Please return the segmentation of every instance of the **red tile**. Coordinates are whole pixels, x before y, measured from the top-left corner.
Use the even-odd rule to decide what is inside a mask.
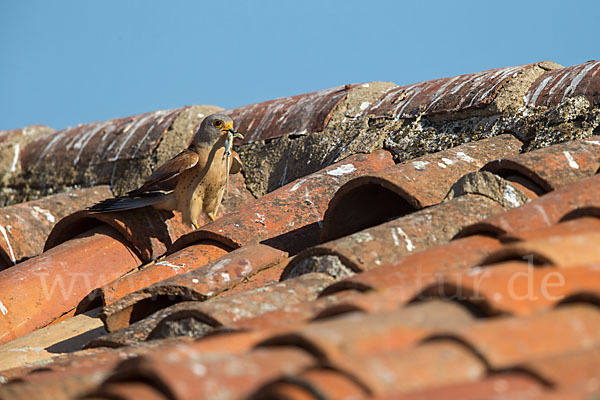
[[[568,354],[537,359],[526,362],[522,367],[526,370],[531,371],[556,386],[564,389],[576,387],[587,387],[590,389],[600,390],[600,383],[597,378],[600,377],[600,347],[597,346],[592,348],[586,349]]]
[[[560,236],[552,236],[536,240],[532,240],[509,243],[492,253],[482,261],[482,265],[486,265],[511,260],[530,261],[537,265],[549,265],[559,267],[565,267],[575,265],[583,265],[591,263],[600,263],[600,248],[596,245],[600,239],[600,232],[596,231]]]
[[[472,321],[473,317],[466,309],[456,303],[437,301],[425,303],[399,309],[373,314],[353,313],[326,320],[316,321],[301,328],[277,334],[264,341],[260,346],[295,346],[306,349],[321,360],[342,366],[339,360],[348,354],[366,356],[370,354],[380,353],[407,348],[414,345],[426,337],[438,331],[454,329],[467,325]]]
[[[540,76],[530,87],[525,99],[528,106],[540,106],[553,107],[561,103],[566,99],[581,96],[587,99],[593,105],[600,104],[600,77],[597,76],[600,69],[600,61],[595,60],[582,64],[547,72]]]
[[[390,399],[405,400],[434,400],[444,398],[449,398],[467,400],[472,400],[491,399],[495,400],[510,399],[526,399],[532,396],[536,396],[548,393],[548,388],[538,380],[528,374],[515,372],[506,372],[504,373],[495,373],[477,382],[460,383],[427,389],[422,391],[387,397],[378,398],[378,400]]]
[[[218,242],[206,241],[188,247],[173,254],[167,258],[147,266],[140,270],[124,276],[103,286],[97,290],[93,292],[80,303],[78,309],[81,312],[96,307],[100,305],[105,306],[112,304],[122,298],[133,292],[143,289],[156,283],[174,276],[180,273],[184,273],[203,266],[212,261],[227,254],[230,250]]]
[[[465,228],[456,236],[460,237],[475,234],[482,234],[496,236],[504,234],[513,234],[520,231],[531,230],[554,225],[565,215],[578,209],[600,205],[598,200],[600,192],[600,175],[596,175],[565,186],[544,195],[526,204],[503,213],[492,216]]]
[[[137,382],[130,382],[115,384],[106,384],[100,393],[96,393],[83,397],[86,399],[100,399],[104,398],[109,399],[117,399],[121,400],[130,399],[165,400],[170,400],[170,394],[160,390],[160,389],[141,382]]]
[[[379,116],[388,115],[398,118],[412,118],[422,115],[456,112],[473,109],[481,109],[492,103],[502,87],[520,73],[539,64],[528,64],[511,67],[507,67],[447,78],[442,78],[394,88],[389,91],[370,107],[363,112],[364,115],[375,115]]]
[[[591,216],[582,216],[576,218],[564,221],[548,227],[528,230],[524,230],[501,236],[501,241],[505,243],[510,243],[518,241],[535,241],[551,239],[552,237],[558,238],[575,234],[591,233],[600,231],[600,218]]]
[[[42,252],[47,237],[57,221],[71,213],[84,208],[112,195],[108,186],[99,186],[94,188],[78,189],[47,197],[37,200],[5,207],[0,210],[0,270],[37,255]]]
[[[0,272],[0,296],[2,315],[0,319],[0,343],[3,343],[51,323],[55,319],[74,308],[81,299],[94,289],[122,275],[139,265],[140,260],[128,246],[124,238],[112,228],[104,225],[92,229],[36,257],[11,268]],[[101,273],[97,268],[102,265]]]
[[[222,297],[234,295],[263,287],[269,285],[275,284],[280,281],[280,277],[285,266],[289,262],[289,258],[288,258],[284,260],[283,259],[280,265],[274,265],[273,267],[260,271],[254,275],[251,276],[244,279],[242,283],[234,287],[228,289],[222,293],[218,293],[215,297]]]
[[[50,249],[70,239],[81,232],[85,231],[89,226],[104,223],[112,227],[125,237],[143,261],[147,262],[163,255],[174,241],[182,235],[193,230],[193,227],[183,223],[179,212],[174,213],[162,210],[157,210],[151,207],[145,207],[140,209],[130,210],[126,212],[102,213],[97,213],[86,210],[79,211],[64,218],[58,222],[48,237],[44,250]]]
[[[245,246],[223,256],[207,264],[204,260],[194,269],[190,268],[189,272],[171,277],[139,291],[132,293],[105,307],[101,315],[109,332],[122,328],[147,316],[160,309],[177,302],[188,300],[204,300],[240,283],[246,277],[278,264],[286,257],[286,253],[263,245],[258,244]],[[174,254],[161,262],[173,265],[172,263]]]
[[[176,348],[167,349],[124,363],[117,369],[112,377],[94,393],[95,398],[111,398],[118,388],[138,381],[163,393],[169,393],[169,397],[183,400],[200,398],[225,400],[244,398],[253,392],[258,386],[280,375],[296,373],[314,364],[314,359],[305,353],[295,349],[281,349],[255,350],[245,355],[237,356],[226,354],[205,355],[194,351],[193,347],[181,346]]]
[[[183,109],[175,110],[163,110],[127,117],[81,125],[56,132],[41,135],[23,149],[22,160],[23,169],[28,170],[35,168],[59,168],[63,166],[71,168],[75,165],[79,165],[83,167],[112,162],[150,154],[155,148],[174,119]]]
[[[0,398],[4,399],[19,400],[39,399],[40,400],[68,400],[80,397],[96,387],[103,378],[102,374],[89,374],[81,376],[73,376],[50,380],[31,383],[11,383],[6,385],[0,386]]]
[[[487,315],[509,314],[526,316],[552,307],[568,298],[582,294],[596,294],[600,299],[600,291],[597,287],[600,280],[600,270],[595,265],[578,267],[574,266],[569,268],[535,267],[524,262],[509,262],[473,269],[467,272],[445,274],[414,297],[420,301],[436,298],[465,302],[474,306]]]
[[[327,243],[310,248],[298,254],[288,265],[284,271],[281,278],[286,279],[309,271],[307,264],[312,258],[327,255],[337,255],[345,267],[355,272],[359,272],[376,268],[382,265],[393,263],[399,259],[413,253],[418,252],[448,241],[463,227],[471,224],[493,214],[504,211],[502,206],[487,197],[475,195],[464,195],[446,202],[420,210],[408,215],[377,226],[362,230],[358,232]]]
[[[260,103],[245,106],[225,111],[229,115],[237,122],[237,129],[245,134],[242,143],[249,143],[259,140],[266,140],[288,135],[305,135],[321,131],[325,128],[334,108],[347,97],[348,93],[355,85],[346,85],[325,90],[267,101]]]
[[[22,367],[5,370],[0,372],[0,380],[4,381],[25,382],[35,382],[48,379],[57,379],[57,377],[66,377],[70,375],[86,374],[93,372],[108,372],[119,363],[126,359],[134,357],[145,353],[153,347],[145,344],[145,346],[138,346],[135,350],[130,348],[125,351],[105,348],[101,349],[88,349],[57,356],[43,363],[33,364],[29,364]]]
[[[452,333],[468,344],[484,358],[491,368],[497,369],[510,368],[533,359],[567,354],[600,345],[600,312],[597,307],[585,304],[573,304],[563,306],[554,310],[537,314],[524,318],[504,317],[491,320],[486,320],[466,326]]]
[[[588,139],[569,142],[517,155],[507,157],[493,161],[484,166],[482,170],[490,171],[502,176],[521,175],[530,180],[547,192],[596,174],[600,167],[600,137],[594,136]]]
[[[322,274],[312,274],[282,283],[277,283],[234,295],[213,298],[203,302],[199,301],[184,301],[162,309],[143,319],[126,327],[99,338],[93,342],[93,346],[106,345],[116,346],[131,345],[150,339],[181,336],[192,336],[198,338],[212,332],[214,328],[230,325],[239,320],[251,318],[282,307],[288,307],[306,301],[314,300],[321,289],[332,280],[329,276]]]
[[[340,188],[331,201],[323,220],[322,241],[328,241],[386,221],[391,218],[401,216],[422,208],[439,203],[443,200],[454,182],[467,173],[475,171],[490,161],[518,153],[522,143],[510,135],[501,135],[496,137],[462,145],[436,153],[426,155],[386,169],[351,180]]]
[[[0,386],[0,398],[18,398],[29,399],[33,398],[56,399],[70,399],[77,398],[98,387],[101,382],[109,376],[112,369],[122,361],[155,351],[157,347],[155,344],[146,345],[121,350],[109,349],[91,349],[68,354],[56,357],[48,363],[37,365],[30,365],[26,367],[2,372],[1,375],[10,378],[9,384]]]
[[[230,296],[217,298],[204,302],[190,302],[172,307],[158,323],[150,337],[169,337],[169,325],[175,321],[193,316],[199,320],[214,320],[218,326],[227,326],[240,320],[254,317],[279,308],[291,306],[306,301],[315,300],[322,288],[333,280],[326,274],[310,274],[301,277]]]
[[[126,334],[133,332],[127,328],[109,334],[97,339],[90,343],[90,350],[95,350],[94,347],[104,348],[109,347],[119,348],[120,352],[128,352],[136,349],[150,347],[154,349],[161,347],[161,351],[171,346],[179,346],[183,344],[193,347],[193,351],[207,355],[214,354],[220,354],[241,355],[246,353],[252,349],[255,345],[265,338],[266,332],[257,331],[247,332],[220,332],[204,337],[199,341],[193,338],[179,337],[175,340],[152,340],[144,342],[134,337],[127,337]],[[135,324],[142,324],[143,320]],[[121,336],[120,332],[127,332]],[[145,337],[147,332],[142,332]],[[140,333],[134,331],[133,334]]]
[[[353,292],[344,292],[339,294],[329,296],[312,301],[303,302],[295,305],[287,305],[284,307],[261,315],[253,318],[241,319],[230,324],[229,328],[233,330],[263,332],[271,330],[288,330],[294,327],[300,327],[307,323],[310,319],[314,318],[322,312],[346,301],[357,294]],[[358,310],[355,307],[354,311]]]
[[[340,359],[340,369],[351,375],[369,389],[372,394],[377,396],[406,393],[458,383],[476,382],[484,377],[487,372],[485,365],[475,354],[462,346],[451,342],[441,342],[427,344],[402,350],[393,350],[380,353],[356,356],[351,354]]]
[[[500,242],[496,239],[483,236],[471,236],[433,247],[427,250],[396,259],[388,264],[355,275],[333,284],[324,290],[322,295],[329,295],[336,292],[350,289],[362,291],[373,290],[378,290],[395,287],[416,288],[414,283],[418,283],[422,287],[435,279],[439,275],[451,271],[461,271],[479,265],[483,259],[501,246]]]
[[[600,391],[597,384],[593,389],[589,389],[584,387],[564,390],[555,390],[551,392],[544,393],[539,396],[532,396],[527,400],[594,400],[600,395]]]
[[[179,249],[201,240],[218,238],[218,240],[233,247],[238,247],[251,243],[261,242],[270,246],[284,250],[292,254],[319,242],[320,224],[329,201],[339,187],[350,179],[377,171],[393,164],[390,154],[384,151],[377,151],[371,154],[357,154],[315,173],[284,186],[207,225],[182,237],[174,243],[174,249]]]
[[[254,400],[280,399],[293,400],[316,400],[325,398],[328,399],[361,399],[369,396],[368,390],[350,376],[340,371],[329,368],[315,368],[303,372],[296,377],[290,378],[284,377],[263,386],[250,398]]]

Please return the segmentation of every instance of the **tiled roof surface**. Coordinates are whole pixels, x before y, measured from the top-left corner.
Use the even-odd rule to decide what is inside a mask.
[[[42,126],[0,133],[2,204],[12,204],[0,209],[0,399],[139,399],[422,399],[445,398],[488,399],[585,399],[600,395],[600,155],[599,61],[564,68],[549,61],[400,86],[375,82],[339,87],[227,110],[246,139],[234,145],[245,165],[241,173],[233,175],[219,217],[195,230],[183,224],[179,213],[148,209],[95,215],[84,208],[102,199],[132,188],[156,166],[185,146],[202,117],[220,107],[192,106],[83,125],[56,132]]]

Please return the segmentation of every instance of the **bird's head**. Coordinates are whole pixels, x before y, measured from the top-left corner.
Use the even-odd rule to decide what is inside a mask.
[[[192,143],[198,145],[207,144],[212,145],[222,137],[230,133],[233,135],[233,138],[238,138],[243,139],[243,136],[238,132],[234,130],[234,123],[232,118],[224,114],[213,114],[206,117],[202,122],[195,134]]]

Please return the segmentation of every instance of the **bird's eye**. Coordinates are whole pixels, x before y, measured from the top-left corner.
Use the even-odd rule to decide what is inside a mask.
[[[214,127],[218,128],[219,129],[223,127],[223,122],[220,120],[215,120],[213,123]]]

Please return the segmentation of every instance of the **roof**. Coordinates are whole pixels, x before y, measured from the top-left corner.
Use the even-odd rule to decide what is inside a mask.
[[[191,106],[82,125],[59,131],[40,126],[0,133],[1,166],[3,202],[0,217],[0,398],[211,399],[307,399],[556,398],[589,398],[600,393],[600,190],[600,61],[568,67],[545,61],[401,86],[380,82],[348,85],[227,110],[246,137],[233,146],[244,163],[243,171],[232,177],[219,217],[195,230],[183,224],[179,213],[146,208],[122,213],[93,214],[85,210],[90,204],[134,188],[153,168],[183,148],[204,116],[221,107]]]

